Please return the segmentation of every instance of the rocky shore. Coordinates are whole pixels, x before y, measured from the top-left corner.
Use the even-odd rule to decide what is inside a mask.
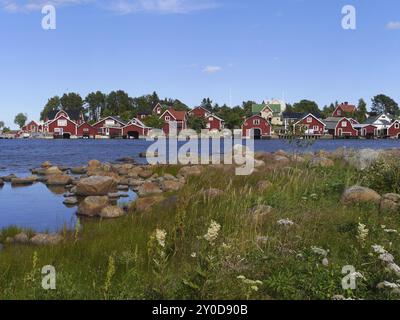
[[[7,182],[16,187],[28,186],[37,183],[44,183],[50,188],[62,188],[65,198],[63,202],[66,206],[77,207],[77,214],[84,217],[107,219],[113,219],[121,217],[133,211],[143,213],[156,204],[175,205],[177,200],[176,193],[183,188],[191,176],[201,176],[207,166],[203,165],[193,165],[179,166],[176,175],[168,174],[158,175],[152,166],[135,164],[131,158],[123,158],[114,163],[102,163],[97,160],[91,160],[87,165],[71,168],[54,165],[48,161],[44,162],[40,168],[35,168],[31,170],[32,175],[27,177],[18,177],[12,174],[7,176],[0,177],[0,190]],[[262,152],[253,153],[240,146],[234,147],[234,153],[240,153],[254,161],[254,168],[253,173],[281,169],[287,169],[296,168],[300,170],[302,165],[311,168],[326,168],[334,166],[338,160],[345,165],[354,167],[358,170],[363,170],[367,168],[378,159],[400,156],[400,151],[396,149],[388,150],[378,150],[366,149],[357,151],[344,149],[339,149],[333,152],[320,151],[313,153],[290,153],[283,151],[278,151],[274,153]],[[379,194],[374,190],[361,186],[351,186],[344,191],[342,198],[342,205],[348,205],[354,203],[372,202],[379,205],[382,211],[399,211],[400,205],[400,194]],[[8,243],[30,243],[36,245],[56,244],[64,240],[60,234],[31,234],[23,233],[7,240]],[[117,200],[122,197],[127,197],[127,190],[133,190],[138,196],[137,200],[127,206],[121,207],[117,205]],[[202,191],[204,196],[208,198],[216,198],[225,192],[216,188]],[[208,167],[234,173],[235,165],[208,165]],[[262,181],[256,185],[261,192],[270,186],[268,181]]]

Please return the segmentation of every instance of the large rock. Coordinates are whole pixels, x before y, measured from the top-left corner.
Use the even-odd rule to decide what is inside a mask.
[[[151,208],[152,207],[158,203],[159,203],[165,199],[162,196],[158,195],[155,196],[142,198],[137,199],[137,200],[134,204],[135,209],[138,211],[142,212],[150,210]]]
[[[29,238],[27,234],[23,232],[20,233],[14,236],[14,242],[17,243],[24,244],[29,242]]]
[[[345,191],[342,196],[341,200],[343,204],[364,203],[372,203],[379,204],[381,200],[381,196],[375,191],[371,189],[359,186],[354,186],[345,190]]]
[[[273,159],[274,161],[280,163],[278,164],[283,164],[285,165],[290,163],[290,159],[287,157],[283,155],[277,154],[273,156]]]
[[[56,245],[63,241],[63,237],[61,235],[57,234],[37,234],[32,238],[31,237],[30,242],[35,245]]]
[[[104,196],[108,194],[116,191],[117,187],[117,183],[114,178],[103,176],[92,176],[88,178],[81,179],[77,184],[76,194],[80,196]]]
[[[13,174],[9,174],[11,175],[1,177],[1,179],[5,182],[12,182],[10,181],[14,178],[17,178],[17,176]]]
[[[46,175],[57,175],[62,174],[62,172],[58,167],[54,166],[47,168],[45,172]]]
[[[78,214],[86,216],[93,217],[100,214],[103,209],[108,206],[109,202],[109,200],[107,196],[90,196],[86,198],[80,203],[80,204],[78,208]]]
[[[378,160],[382,153],[382,150],[366,149],[362,149],[360,150],[354,151],[350,151],[346,152],[344,156],[344,160],[350,165],[360,170],[363,170],[367,168],[377,160]]]
[[[87,168],[83,166],[79,167],[75,167],[71,168],[71,174],[73,174],[82,175],[87,173]]]
[[[203,167],[201,166],[185,166],[179,170],[179,174],[185,177],[185,178],[191,176],[199,176],[201,175],[203,171]]]
[[[63,174],[55,174],[57,175],[53,175],[49,176],[46,182],[47,185],[52,186],[64,186],[69,184],[72,182],[72,178],[70,176]]]
[[[166,180],[162,182],[162,189],[167,192],[172,191],[177,191],[181,189],[184,185],[184,184],[179,181],[170,180]]]
[[[37,181],[37,177],[35,176],[29,176],[31,177],[19,178],[12,178],[11,180],[11,184],[14,186],[30,185]]]
[[[88,171],[95,171],[101,169],[102,164],[101,163],[100,161],[96,160],[90,160],[88,163]]]
[[[5,182],[1,179],[0,180],[0,187],[4,186]]]
[[[318,157],[313,158],[310,163],[311,167],[330,167],[334,166],[334,161],[328,158],[322,156],[318,156]]]
[[[153,173],[150,169],[146,169],[144,170],[143,170],[139,172],[138,171],[138,176],[141,178],[146,179],[150,178],[153,174]]]
[[[117,218],[123,216],[125,213],[123,209],[117,206],[108,206],[104,208],[103,208],[100,213],[100,217],[108,219]]]
[[[385,194],[382,198],[380,205],[380,210],[383,212],[394,212],[399,213],[400,211],[400,196],[399,194],[395,194],[391,193],[389,194]]]
[[[49,161],[46,161],[41,164],[41,168],[42,168],[46,169],[51,167],[52,165],[53,164]]]
[[[159,185],[156,184],[152,182],[146,182],[140,186],[138,190],[138,194],[141,196],[146,196],[150,195],[159,194],[163,192],[159,186]]]

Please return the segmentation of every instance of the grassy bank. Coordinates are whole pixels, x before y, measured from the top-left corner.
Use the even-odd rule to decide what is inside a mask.
[[[239,177],[230,172],[209,168],[199,177],[191,177],[185,187],[177,193],[178,200],[171,199],[145,213],[134,213],[115,221],[95,221],[84,223],[82,230],[67,234],[64,244],[52,247],[38,247],[18,245],[6,246],[0,253],[0,299],[237,299],[330,299],[336,295],[359,299],[395,299],[399,297],[390,290],[378,290],[376,284],[386,281],[395,282],[400,278],[385,268],[371,247],[376,244],[384,246],[394,257],[400,259],[399,235],[386,229],[400,230],[400,215],[380,213],[377,205],[342,206],[340,199],[345,187],[357,184],[365,175],[338,161],[331,168],[311,168],[304,164],[271,170],[262,170],[248,177]],[[365,277],[357,279],[357,290],[342,290],[342,268],[350,264]],[[41,287],[43,265],[53,265],[57,272],[57,290],[45,291]],[[249,213],[256,205],[270,205],[273,210],[264,216],[255,216]],[[206,197],[201,191],[210,188],[222,189],[224,194],[215,198]],[[270,181],[271,186],[261,192],[259,181]],[[177,168],[155,168],[157,172],[176,172]],[[10,229],[3,232],[2,237],[18,232]],[[155,235],[155,229],[165,230],[166,238],[161,230]],[[369,233],[362,232],[361,223]]]

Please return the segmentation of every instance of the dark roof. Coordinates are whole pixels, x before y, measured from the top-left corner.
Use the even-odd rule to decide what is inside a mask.
[[[305,116],[304,113],[292,112],[284,112],[282,115],[285,120],[285,118],[288,119],[300,119],[304,117]]]
[[[127,122],[123,120],[123,119],[118,116],[113,116],[111,117],[121,123],[126,125],[127,123]]]

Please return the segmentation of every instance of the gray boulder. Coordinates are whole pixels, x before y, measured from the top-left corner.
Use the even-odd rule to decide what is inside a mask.
[[[105,176],[90,176],[92,177],[82,179],[77,183],[76,194],[80,196],[104,196],[116,191],[117,187],[117,182],[113,178]]]

